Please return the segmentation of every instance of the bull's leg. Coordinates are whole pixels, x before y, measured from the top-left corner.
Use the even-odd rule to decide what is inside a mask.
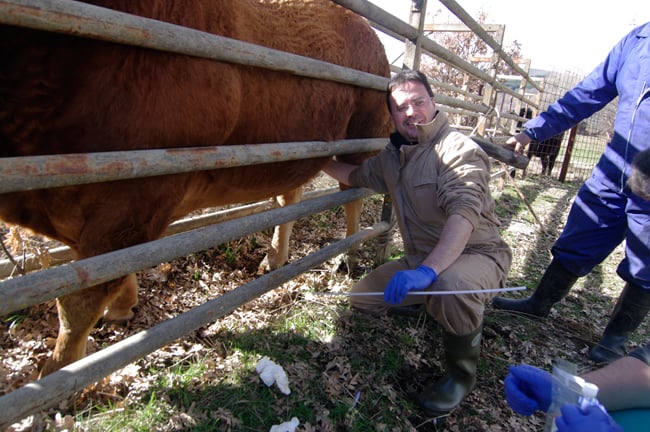
[[[123,278],[79,291],[75,293],[58,298],[57,303],[59,318],[59,330],[55,348],[52,355],[47,361],[41,372],[41,377],[49,374],[84,357],[86,352],[86,342],[91,331],[103,314],[105,309],[118,294]]]
[[[356,234],[360,229],[360,220],[362,209],[363,200],[359,200],[344,204],[346,223],[346,237]],[[337,157],[340,161],[356,165],[361,164],[363,160],[372,155],[371,153],[360,153],[362,154],[339,155]],[[356,266],[356,253],[358,248],[354,247],[349,249],[345,257],[345,263],[347,267],[348,273],[352,273]],[[368,135],[363,131],[359,132],[352,132],[352,136],[364,137]],[[340,190],[343,191],[350,188],[349,186],[339,183]],[[357,125],[364,125],[363,120],[359,119]],[[376,110],[372,110],[368,112],[376,112]],[[378,124],[375,120],[374,124]]]
[[[295,220],[275,227],[273,238],[266,256],[263,260],[259,267],[259,272],[270,271],[279,268],[288,261],[289,253],[289,239]],[[299,202],[302,198],[303,188],[299,187],[275,198],[278,205],[282,207]]]
[[[119,286],[117,296],[109,306],[104,315],[104,320],[108,322],[122,322],[130,320],[134,315],[133,309],[138,303],[138,290],[139,286],[135,274],[130,274],[123,279],[123,283]]]
[[[346,238],[360,231],[360,220],[362,209],[362,200],[357,200],[344,204],[346,223]],[[348,273],[352,273],[356,266],[356,256],[357,248],[353,247],[348,250],[345,257],[345,263],[347,267]],[[340,183],[340,189],[343,190],[350,188]]]
[[[136,244],[140,244],[159,237],[171,219],[172,210],[183,191],[179,185],[175,190],[176,196],[171,192],[171,188],[160,186],[160,179],[140,180],[136,183],[122,183],[95,188],[94,195],[103,198],[86,205],[87,210],[77,242],[76,250],[78,258],[90,257]],[[46,375],[85,356],[87,338],[97,322],[110,309],[114,309],[106,315],[110,319],[123,319],[133,315],[132,308],[137,301],[137,282],[134,275],[129,275],[61,297],[57,301],[59,317],[59,332],[53,354],[41,371],[41,375]],[[124,203],[138,203],[138,211],[128,212]]]

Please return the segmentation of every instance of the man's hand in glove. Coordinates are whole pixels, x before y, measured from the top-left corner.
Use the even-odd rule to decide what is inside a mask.
[[[509,405],[515,412],[525,415],[532,415],[536,410],[547,411],[551,403],[553,375],[548,372],[530,365],[523,364],[516,366],[509,366],[509,373],[505,379],[505,389],[506,399]]]
[[[437,280],[438,276],[434,269],[425,265],[421,265],[413,270],[405,270],[396,272],[391,279],[384,292],[384,301],[394,305],[399,304],[403,301],[409,291],[414,290],[420,291],[428,287]]]
[[[623,428],[619,425],[599,406],[588,406],[583,412],[577,405],[563,405],[561,408],[562,416],[556,419],[557,432],[623,432]]]

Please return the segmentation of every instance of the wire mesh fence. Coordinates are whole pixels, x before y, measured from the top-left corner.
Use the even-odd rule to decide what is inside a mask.
[[[573,144],[570,152],[567,152],[570,134],[568,130],[560,136],[559,149],[551,146],[541,147],[538,155],[532,155],[527,172],[536,174],[542,173],[543,167],[544,155],[554,151],[558,152],[555,163],[549,174],[557,178],[562,170],[566,172],[565,181],[582,181],[589,177],[593,168],[599,159],[610,137],[616,112],[616,100],[597,113],[579,123],[576,128]],[[554,71],[545,73],[544,80],[544,91],[541,95],[540,106],[540,111],[544,111],[576,84],[586,76],[582,73],[567,71],[560,72]]]

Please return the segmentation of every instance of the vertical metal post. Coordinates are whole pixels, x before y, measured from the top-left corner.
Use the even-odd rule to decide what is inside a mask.
[[[519,90],[520,94],[525,97],[526,88],[528,83],[527,77],[522,77],[520,81]],[[531,60],[529,59],[523,59],[523,68],[526,73],[530,73],[530,68]],[[522,104],[521,100],[514,98],[515,102],[514,113],[519,114]],[[517,121],[511,121],[511,126],[512,127],[508,128],[511,134],[517,133],[516,127]]]
[[[424,24],[426,13],[426,8],[427,0],[412,0],[411,13],[410,12],[409,24],[418,29],[417,38],[414,40],[407,40],[405,46],[405,52],[403,64],[403,68],[418,70],[420,66],[421,54],[421,44],[423,36]]]
[[[496,93],[492,82],[496,79],[497,71],[497,67],[500,60],[500,53],[494,50],[490,65],[490,69],[488,73],[493,81],[485,83],[485,89],[483,97],[483,103],[487,106],[494,109],[496,104]],[[495,41],[501,46],[503,42],[505,26],[500,25],[494,35]],[[489,121],[486,117],[486,121],[479,123],[478,129],[477,131],[480,136],[484,136],[486,127],[489,127],[488,122]]]
[[[568,169],[570,163],[578,127],[580,125],[575,125],[570,131],[564,158],[559,178],[560,182],[565,182]]]

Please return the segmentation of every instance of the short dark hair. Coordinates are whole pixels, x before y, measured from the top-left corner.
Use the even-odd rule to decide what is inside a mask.
[[[391,110],[390,99],[392,91],[398,86],[411,82],[418,82],[423,84],[429,96],[434,98],[434,94],[426,76],[420,71],[408,69],[404,69],[392,76],[388,84],[386,95],[386,100],[389,112],[393,112]]]

